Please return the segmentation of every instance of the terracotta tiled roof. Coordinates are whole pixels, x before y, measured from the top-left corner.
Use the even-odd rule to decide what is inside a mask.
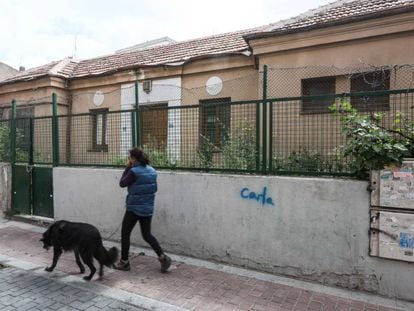
[[[67,58],[60,61],[54,61],[41,66],[36,67],[20,72],[11,78],[1,81],[0,84],[4,84],[19,81],[29,81],[40,77],[47,76],[56,76],[64,78],[69,78],[78,62],[71,59]]]
[[[414,0],[340,0],[311,10],[295,17],[272,24],[261,32],[244,36],[247,40],[260,37],[267,34],[280,34],[288,32],[295,32],[313,28],[324,27],[330,24],[353,21],[357,19],[363,19],[374,15],[377,16],[383,14],[394,14],[398,11],[399,13],[409,9],[414,9]]]
[[[244,35],[262,30],[263,26],[257,28],[227,33],[196,39],[145,49],[127,52],[114,53],[114,54],[78,61],[66,59],[49,63],[45,65],[29,69],[12,78],[0,82],[0,84],[31,80],[43,76],[49,75],[60,76],[64,78],[72,78],[99,75],[129,68],[147,66],[153,66],[165,64],[170,65],[178,65],[195,58],[211,55],[216,55],[232,53],[248,53],[249,47],[243,38]]]
[[[130,67],[151,66],[164,64],[177,65],[192,59],[203,56],[224,54],[229,53],[240,53],[248,51],[249,47],[243,38],[244,35],[263,29],[263,27],[253,29],[233,32],[186,41],[171,44],[137,51],[118,53],[114,54],[81,61],[74,71],[72,76],[77,77],[95,75]]]

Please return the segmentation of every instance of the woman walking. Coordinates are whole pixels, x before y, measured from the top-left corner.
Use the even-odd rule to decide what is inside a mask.
[[[150,162],[148,157],[140,147],[129,150],[129,157],[127,166],[124,171],[119,184],[121,188],[128,187],[128,194],[126,198],[126,211],[122,222],[121,243],[121,258],[118,264],[115,265],[115,269],[129,271],[130,267],[129,259],[130,237],[131,233],[137,222],[139,222],[142,236],[145,241],[150,245],[157,255],[161,265],[161,272],[166,273],[171,264],[171,259],[164,253],[157,240],[151,233],[151,222],[154,209],[154,201],[157,190],[157,173],[155,169],[149,165]]]

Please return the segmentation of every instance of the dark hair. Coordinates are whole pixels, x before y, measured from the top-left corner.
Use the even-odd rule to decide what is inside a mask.
[[[150,161],[147,154],[143,151],[141,147],[137,147],[129,150],[130,157],[132,157],[136,159],[141,165],[145,166],[149,164],[150,162]]]

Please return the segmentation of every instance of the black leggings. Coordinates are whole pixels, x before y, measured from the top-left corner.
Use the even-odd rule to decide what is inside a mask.
[[[141,230],[142,237],[152,248],[158,256],[162,256],[163,251],[155,237],[151,233],[151,224],[152,216],[139,216],[127,210],[123,219],[121,237],[121,259],[126,261],[128,259],[130,244],[130,235],[138,220],[139,221]]]

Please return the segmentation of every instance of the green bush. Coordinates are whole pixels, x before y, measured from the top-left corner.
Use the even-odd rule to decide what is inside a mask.
[[[158,142],[156,138],[148,134],[147,139],[148,143],[142,145],[143,149],[149,157],[152,166],[157,167],[174,167],[178,165],[177,161],[173,161],[170,156],[165,142]]]
[[[295,171],[315,171],[320,172],[326,169],[326,165],[324,157],[320,153],[309,150],[304,148],[297,151],[293,151],[288,157],[288,165],[290,170]]]
[[[111,159],[110,159],[108,164],[111,166],[120,167],[126,166],[128,160],[128,156],[124,157],[118,156],[120,157],[115,157]]]
[[[0,125],[0,162],[11,162],[11,152],[10,148],[11,144],[10,138],[11,139],[9,123],[1,122]],[[16,129],[16,160],[18,162],[28,162],[28,152],[26,144],[24,140],[24,137],[21,129]]]
[[[257,135],[251,125],[246,123],[247,124],[243,124],[233,132],[230,135],[226,141],[222,149],[224,166],[227,169],[239,169],[254,170],[256,167],[256,145],[255,141],[256,139],[255,135]]]
[[[397,113],[387,129],[384,124],[385,113],[359,113],[348,101],[343,101],[338,104],[334,104],[329,108],[334,114],[340,118],[342,124],[341,129],[346,138],[346,143],[343,147],[343,153],[345,157],[350,156],[350,167],[353,173],[360,177],[365,178],[368,176],[370,170],[378,170],[391,165],[401,165],[403,158],[413,156],[414,146],[414,122],[401,113]]]
[[[0,161],[3,162],[8,162],[11,160],[10,145],[10,131],[8,126],[2,122],[0,124]]]
[[[273,170],[278,171],[285,171],[308,172],[320,172],[329,171],[329,163],[325,157],[320,153],[303,148],[303,149],[293,151],[288,155],[284,157],[279,155],[273,157],[272,164]]]
[[[212,168],[214,164],[213,163],[213,155],[216,150],[217,152],[217,149],[213,143],[206,137],[202,135],[200,135],[200,145],[198,149],[197,150],[197,156],[195,160],[193,165],[196,167],[205,168]]]

